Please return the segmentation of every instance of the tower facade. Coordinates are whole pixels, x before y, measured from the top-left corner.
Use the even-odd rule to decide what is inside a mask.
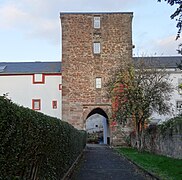
[[[84,129],[85,125],[85,121],[89,115],[93,114],[97,109],[101,109],[102,111],[101,115],[106,113],[108,118],[111,112],[111,101],[107,98],[105,85],[113,74],[111,72],[120,65],[122,60],[131,60],[132,56],[132,20],[133,14],[129,12],[125,13],[60,13],[62,32],[62,86],[62,110],[63,120],[67,121],[77,128],[80,129]]]

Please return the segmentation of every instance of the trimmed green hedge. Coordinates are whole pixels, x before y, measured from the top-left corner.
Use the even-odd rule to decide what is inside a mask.
[[[50,117],[38,112],[36,112],[27,108],[20,107],[13,103],[9,100],[3,97],[0,97],[0,179],[34,179],[35,177],[40,179],[61,179],[78,156],[82,151],[85,146],[86,142],[86,134],[84,131],[80,131],[76,129],[72,126],[65,122],[59,120],[59,119]]]

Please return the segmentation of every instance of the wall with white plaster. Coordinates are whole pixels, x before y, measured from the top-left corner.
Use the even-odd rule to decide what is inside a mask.
[[[32,99],[41,99],[41,108],[40,112],[44,113],[44,114],[59,118],[60,120],[62,117],[62,99],[61,90],[59,90],[59,85],[62,84],[62,79],[61,75],[58,74],[54,75],[48,74],[50,75],[45,75],[45,83],[43,84],[33,84],[33,75],[0,75],[0,95],[6,94],[7,92],[7,97],[17,104],[32,109]],[[52,101],[56,99],[58,104],[57,109],[53,109],[52,106]]]
[[[171,108],[171,112],[167,115],[160,115],[157,113],[153,113],[152,115],[152,119],[156,120],[156,122],[158,121],[162,122],[168,120],[173,117],[175,117],[178,113],[176,106],[176,102],[178,101],[182,101],[182,94],[179,93],[178,85],[179,83],[179,79],[182,79],[182,72],[180,70],[170,69],[169,74],[169,80],[171,83],[174,89],[174,90],[171,95],[170,101],[166,102],[169,103]]]

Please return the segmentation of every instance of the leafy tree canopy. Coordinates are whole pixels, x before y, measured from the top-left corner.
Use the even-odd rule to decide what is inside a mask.
[[[172,84],[169,80],[169,76],[167,72],[163,67],[159,69],[156,63],[152,61],[147,63],[142,59],[134,63],[130,63],[123,68],[121,67],[112,78],[108,84],[108,92],[112,99],[112,105],[113,119],[119,123],[123,124],[127,123],[131,121],[135,123],[135,130],[137,139],[137,147],[139,150],[143,148],[142,137],[144,127],[146,122],[150,117],[153,112],[156,112],[160,114],[168,114],[171,106],[169,102],[171,93],[173,90]]]

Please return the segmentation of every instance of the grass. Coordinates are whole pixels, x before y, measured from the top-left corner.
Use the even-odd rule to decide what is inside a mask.
[[[145,170],[149,171],[159,177],[160,179],[165,180],[182,180],[182,160],[176,159],[171,158],[159,155],[153,154],[146,152],[139,152],[135,149],[129,148],[125,148],[121,147],[123,148],[117,148],[118,153],[123,155],[145,169]]]

